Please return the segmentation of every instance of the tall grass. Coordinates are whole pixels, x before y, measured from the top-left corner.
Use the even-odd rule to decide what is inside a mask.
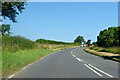
[[[50,40],[41,39],[37,39],[35,42],[43,44],[49,44],[62,45],[80,45],[80,43],[73,43],[63,42]]]
[[[47,43],[45,44],[37,43],[25,38],[18,36],[3,36],[2,41],[2,63],[3,63],[2,67],[3,77],[4,77],[25,66],[28,64],[37,60],[41,57],[53,52],[68,48],[75,47],[77,47],[77,45],[73,44],[69,45],[71,44],[68,45],[64,44],[47,44]]]
[[[73,46],[77,46],[80,44],[74,43],[70,43],[60,42],[47,40],[43,40],[43,42],[38,42],[42,40],[38,40],[35,42],[32,41],[23,37],[17,36],[3,36],[2,39],[2,50],[13,52],[24,50],[29,49],[37,49],[35,48],[40,49],[52,50],[54,48],[64,48],[65,46],[65,48]]]
[[[3,74],[2,74],[4,78],[7,74],[8,75],[17,70],[18,70],[23,67],[32,62],[37,60],[41,57],[46,55],[52,52],[53,52],[53,51],[41,49],[32,49],[34,50],[29,50],[18,52],[20,51],[16,52],[12,53],[12,52],[3,51],[2,58],[3,56],[2,61],[2,70]]]
[[[10,36],[12,37],[7,36],[3,36],[2,39],[2,49],[5,50],[14,52],[16,51],[23,50],[36,48],[34,47],[36,46],[34,42],[28,39],[18,36]]]
[[[120,54],[120,47],[108,47],[110,48],[97,47],[93,45],[88,48],[95,50],[96,50],[100,52],[110,52],[111,53]]]

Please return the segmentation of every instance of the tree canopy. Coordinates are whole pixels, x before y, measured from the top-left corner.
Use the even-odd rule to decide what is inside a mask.
[[[85,44],[85,41],[83,37],[84,36],[78,36],[74,41],[74,42],[78,42],[78,43],[82,44],[83,41]]]
[[[103,47],[109,47],[118,46],[120,42],[120,31],[119,33],[120,29],[120,26],[116,27],[109,27],[109,28],[102,31],[101,30],[99,36],[97,36],[97,42],[98,46]]]
[[[91,42],[90,38],[87,42],[88,46],[90,46]]]
[[[26,3],[24,2],[2,2],[2,15],[4,19],[9,18],[12,22],[16,23],[14,22],[17,22],[16,18],[18,14],[19,16],[19,13],[23,13],[22,12],[25,8]]]
[[[9,36],[11,34],[10,29],[10,25],[8,24],[2,24],[1,28],[0,26],[0,31],[2,34],[2,36],[6,35]]]

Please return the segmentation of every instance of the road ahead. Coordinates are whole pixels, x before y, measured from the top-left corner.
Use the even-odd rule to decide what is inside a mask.
[[[117,78],[118,76],[118,64],[119,63],[108,60],[106,60],[100,57],[84,52],[82,48],[72,48],[70,49],[62,50],[51,54],[44,57],[38,61],[24,68],[23,69],[23,70],[17,73],[12,76],[14,78]]]

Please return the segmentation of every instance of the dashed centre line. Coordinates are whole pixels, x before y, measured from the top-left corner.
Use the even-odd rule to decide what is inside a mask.
[[[76,58],[78,61],[82,62],[84,61],[78,58]]]
[[[86,67],[101,77],[102,77],[102,74],[99,73],[97,72],[98,71],[112,78],[113,76],[93,66],[91,64],[87,64],[87,62],[85,62],[81,59],[77,57],[73,54],[73,50],[71,51],[72,56],[76,58],[76,60],[78,60],[79,62],[83,62]],[[96,71],[96,70],[98,70]]]

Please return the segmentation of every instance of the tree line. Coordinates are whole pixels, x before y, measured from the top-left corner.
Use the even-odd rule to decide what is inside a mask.
[[[55,45],[61,44],[65,44],[63,45],[67,44],[66,45],[74,44],[75,43],[70,43],[58,41],[49,40],[43,39],[37,39],[35,42],[43,44],[57,44]]]
[[[116,26],[118,27],[110,27],[107,29],[103,29],[105,30],[100,31],[99,36],[97,36],[97,42],[93,42],[92,44],[96,46],[103,47],[119,47],[120,45],[120,26]],[[75,44],[76,42],[82,44],[83,43],[84,44],[88,44],[89,47],[91,45],[91,41],[90,38],[87,42],[85,41],[83,36],[79,36],[74,40]]]
[[[120,46],[120,26],[116,27],[110,27],[107,29],[103,29],[105,30],[100,31],[99,36],[97,36],[97,40],[96,44],[101,47],[116,47]]]
[[[120,46],[120,26],[116,27],[110,27],[107,29],[105,29],[101,31],[100,32],[99,36],[97,36],[97,42],[93,42],[92,44],[102,47],[109,47]],[[18,13],[22,13],[22,12],[25,8],[26,2],[2,2],[2,8],[0,10],[1,11],[0,16],[1,14],[3,18],[6,19],[6,18],[10,19],[13,23],[17,22],[16,17],[20,14]],[[10,29],[10,25],[8,24],[2,24],[2,26],[0,26],[0,31],[2,32],[1,35],[3,36],[7,35],[8,36],[11,34]],[[78,43],[83,44],[81,43],[88,44],[89,47],[91,45],[91,41],[90,39],[87,41],[85,41],[83,36],[78,36],[74,41],[74,43]]]
[[[85,41],[83,36],[78,36],[74,41],[74,43],[78,43],[83,44],[81,43],[86,44],[88,44],[89,47],[91,44],[91,40],[90,39],[86,41],[88,42]]]

